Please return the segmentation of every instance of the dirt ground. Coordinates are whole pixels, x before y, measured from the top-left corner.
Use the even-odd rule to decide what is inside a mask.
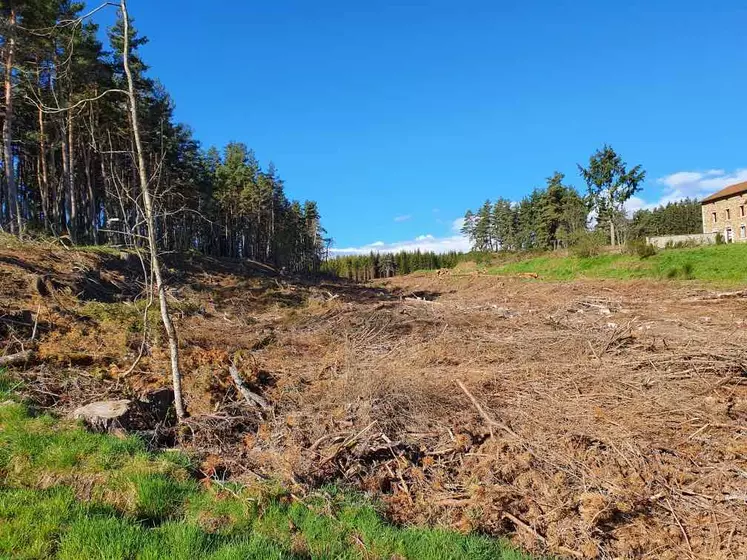
[[[384,501],[394,522],[440,524],[509,537],[528,550],[578,558],[747,558],[747,300],[688,282],[618,281],[545,282],[534,278],[506,278],[469,273],[417,274],[362,286],[329,282],[314,284],[261,274],[256,267],[200,259],[173,265],[170,294],[181,339],[186,398],[191,417],[177,435],[178,444],[203,456],[203,475],[248,480],[280,478],[296,493],[330,482],[361,488]],[[168,385],[167,359],[156,321],[144,346],[139,308],[133,302],[139,263],[112,255],[92,255],[38,245],[34,249],[0,248],[0,325],[5,355],[35,346],[38,359],[19,369],[32,399],[63,412],[86,402]],[[227,374],[231,360],[252,390],[271,403],[267,412],[246,404]]]

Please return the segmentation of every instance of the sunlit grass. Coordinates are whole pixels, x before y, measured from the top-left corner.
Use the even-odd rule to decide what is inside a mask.
[[[550,254],[487,268],[488,273],[503,275],[527,273],[536,273],[543,280],[567,281],[582,278],[638,279],[644,278],[665,280],[669,279],[692,280],[728,285],[743,283],[747,281],[747,244],[730,244],[687,248],[662,250],[650,257],[643,259],[635,255],[611,253],[585,258],[570,255],[564,256]]]
[[[0,403],[0,558],[84,560],[157,559],[205,559],[224,560],[312,558],[356,559],[361,558],[478,559],[529,559],[501,541],[476,535],[464,535],[438,528],[395,527],[385,522],[375,507],[360,495],[345,493],[331,486],[302,501],[286,493],[277,485],[265,484],[252,488],[226,483],[199,484],[192,476],[193,468],[188,457],[178,452],[148,453],[141,440],[89,433],[74,423],[43,415],[34,417],[22,403]],[[0,391],[11,392],[12,382],[0,372]]]

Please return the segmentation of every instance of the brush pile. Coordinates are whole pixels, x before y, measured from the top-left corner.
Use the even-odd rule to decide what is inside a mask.
[[[696,291],[656,284],[585,283],[554,285],[490,278],[408,278],[395,281],[399,301],[336,303],[315,318],[307,317],[283,334],[278,345],[254,355],[281,380],[270,393],[276,410],[248,456],[260,470],[268,454],[273,456],[267,472],[282,472],[305,486],[340,479],[386,497],[391,516],[398,521],[438,523],[496,534],[512,534],[525,548],[573,557],[729,558],[747,548],[747,359],[743,301],[714,301]]]
[[[712,297],[712,291],[685,283],[600,281],[564,283],[487,276],[413,275],[363,287],[340,284],[313,285],[240,274],[238,270],[195,267],[171,280],[182,346],[185,391],[191,418],[175,435],[184,447],[205,457],[205,476],[239,479],[281,478],[297,493],[328,482],[349,484],[383,498],[394,521],[441,524],[510,537],[529,550],[573,558],[736,558],[747,550],[747,354],[747,299]],[[35,361],[18,369],[29,394],[41,404],[64,412],[102,398],[125,398],[168,385],[167,357],[160,347],[156,322],[144,344],[140,307],[133,301],[87,302],[73,290],[51,286],[55,298],[29,292],[29,274],[45,275],[40,256],[25,259],[26,271],[11,253],[0,259],[0,281],[7,289],[4,299],[6,354],[22,351],[36,324]],[[105,288],[131,282],[125,272],[85,276]],[[54,261],[54,273],[66,279],[63,261]]]

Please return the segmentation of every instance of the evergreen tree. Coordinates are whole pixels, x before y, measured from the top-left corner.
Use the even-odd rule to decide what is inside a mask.
[[[563,184],[564,175],[556,172],[547,181],[547,186],[543,189],[535,189],[517,204],[513,204],[505,198],[498,198],[493,205],[487,200],[475,215],[469,209],[465,215],[465,224],[462,231],[469,236],[474,251],[549,249],[569,246],[579,233],[586,230],[587,224],[588,208],[585,201],[574,188]]]
[[[323,262],[320,269],[325,273],[356,281],[364,281],[376,278],[387,278],[399,274],[405,274],[419,270],[435,270],[443,268],[453,268],[463,259],[469,259],[469,255],[453,252],[438,254],[432,251],[424,252],[417,250],[381,254],[373,251],[367,255],[358,255],[340,256]]]
[[[510,201],[504,198],[498,198],[493,205],[492,216],[492,230],[496,248],[503,249],[511,249],[515,247],[516,241],[516,232],[515,213]]]
[[[494,249],[492,233],[493,229],[492,224],[492,209],[490,201],[486,200],[477,213],[475,218],[474,237],[474,245],[477,250],[482,251],[490,251]]]
[[[3,119],[3,170],[0,185],[0,227],[17,233],[35,231],[64,237],[75,243],[109,243],[130,245],[146,238],[142,213],[135,202],[139,199],[130,117],[124,94],[126,78],[123,66],[124,28],[122,17],[108,31],[109,51],[100,43],[97,25],[81,19],[84,4],[67,0],[0,0],[0,39],[5,97]],[[264,171],[251,150],[243,144],[230,143],[222,154],[214,148],[204,152],[188,127],[174,120],[174,103],[163,86],[149,75],[149,69],[138,50],[148,40],[128,25],[129,64],[133,80],[146,175],[153,192],[154,218],[162,251],[196,250],[219,257],[252,258],[300,272],[318,270],[325,244],[318,210],[314,203],[296,204],[285,196],[283,183],[272,163]]]
[[[648,236],[671,235],[682,235],[703,232],[701,203],[693,199],[686,199],[682,201],[673,202],[651,209],[641,209],[634,214],[631,221],[631,238],[644,238]]]
[[[623,207],[624,203],[640,190],[646,174],[639,164],[628,171],[627,165],[610,146],[606,145],[601,149],[596,151],[590,158],[588,168],[578,166],[580,172],[587,184],[589,201],[592,209],[596,212],[598,222],[605,224],[609,227],[611,245],[615,245],[617,241],[615,230],[615,224],[624,216]]]
[[[469,238],[472,243],[475,244],[475,234],[476,218],[471,210],[467,210],[464,217],[462,226],[460,230],[462,234]]]

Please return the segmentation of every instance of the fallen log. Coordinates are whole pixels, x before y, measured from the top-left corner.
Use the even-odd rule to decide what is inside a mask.
[[[234,383],[239,391],[241,392],[248,404],[258,406],[263,410],[268,410],[271,408],[268,402],[264,398],[250,390],[241,377],[238,370],[234,364],[229,365],[229,372]]]
[[[32,358],[34,354],[33,350],[26,350],[21,352],[5,356],[0,357],[0,367],[12,366],[28,362]]]

